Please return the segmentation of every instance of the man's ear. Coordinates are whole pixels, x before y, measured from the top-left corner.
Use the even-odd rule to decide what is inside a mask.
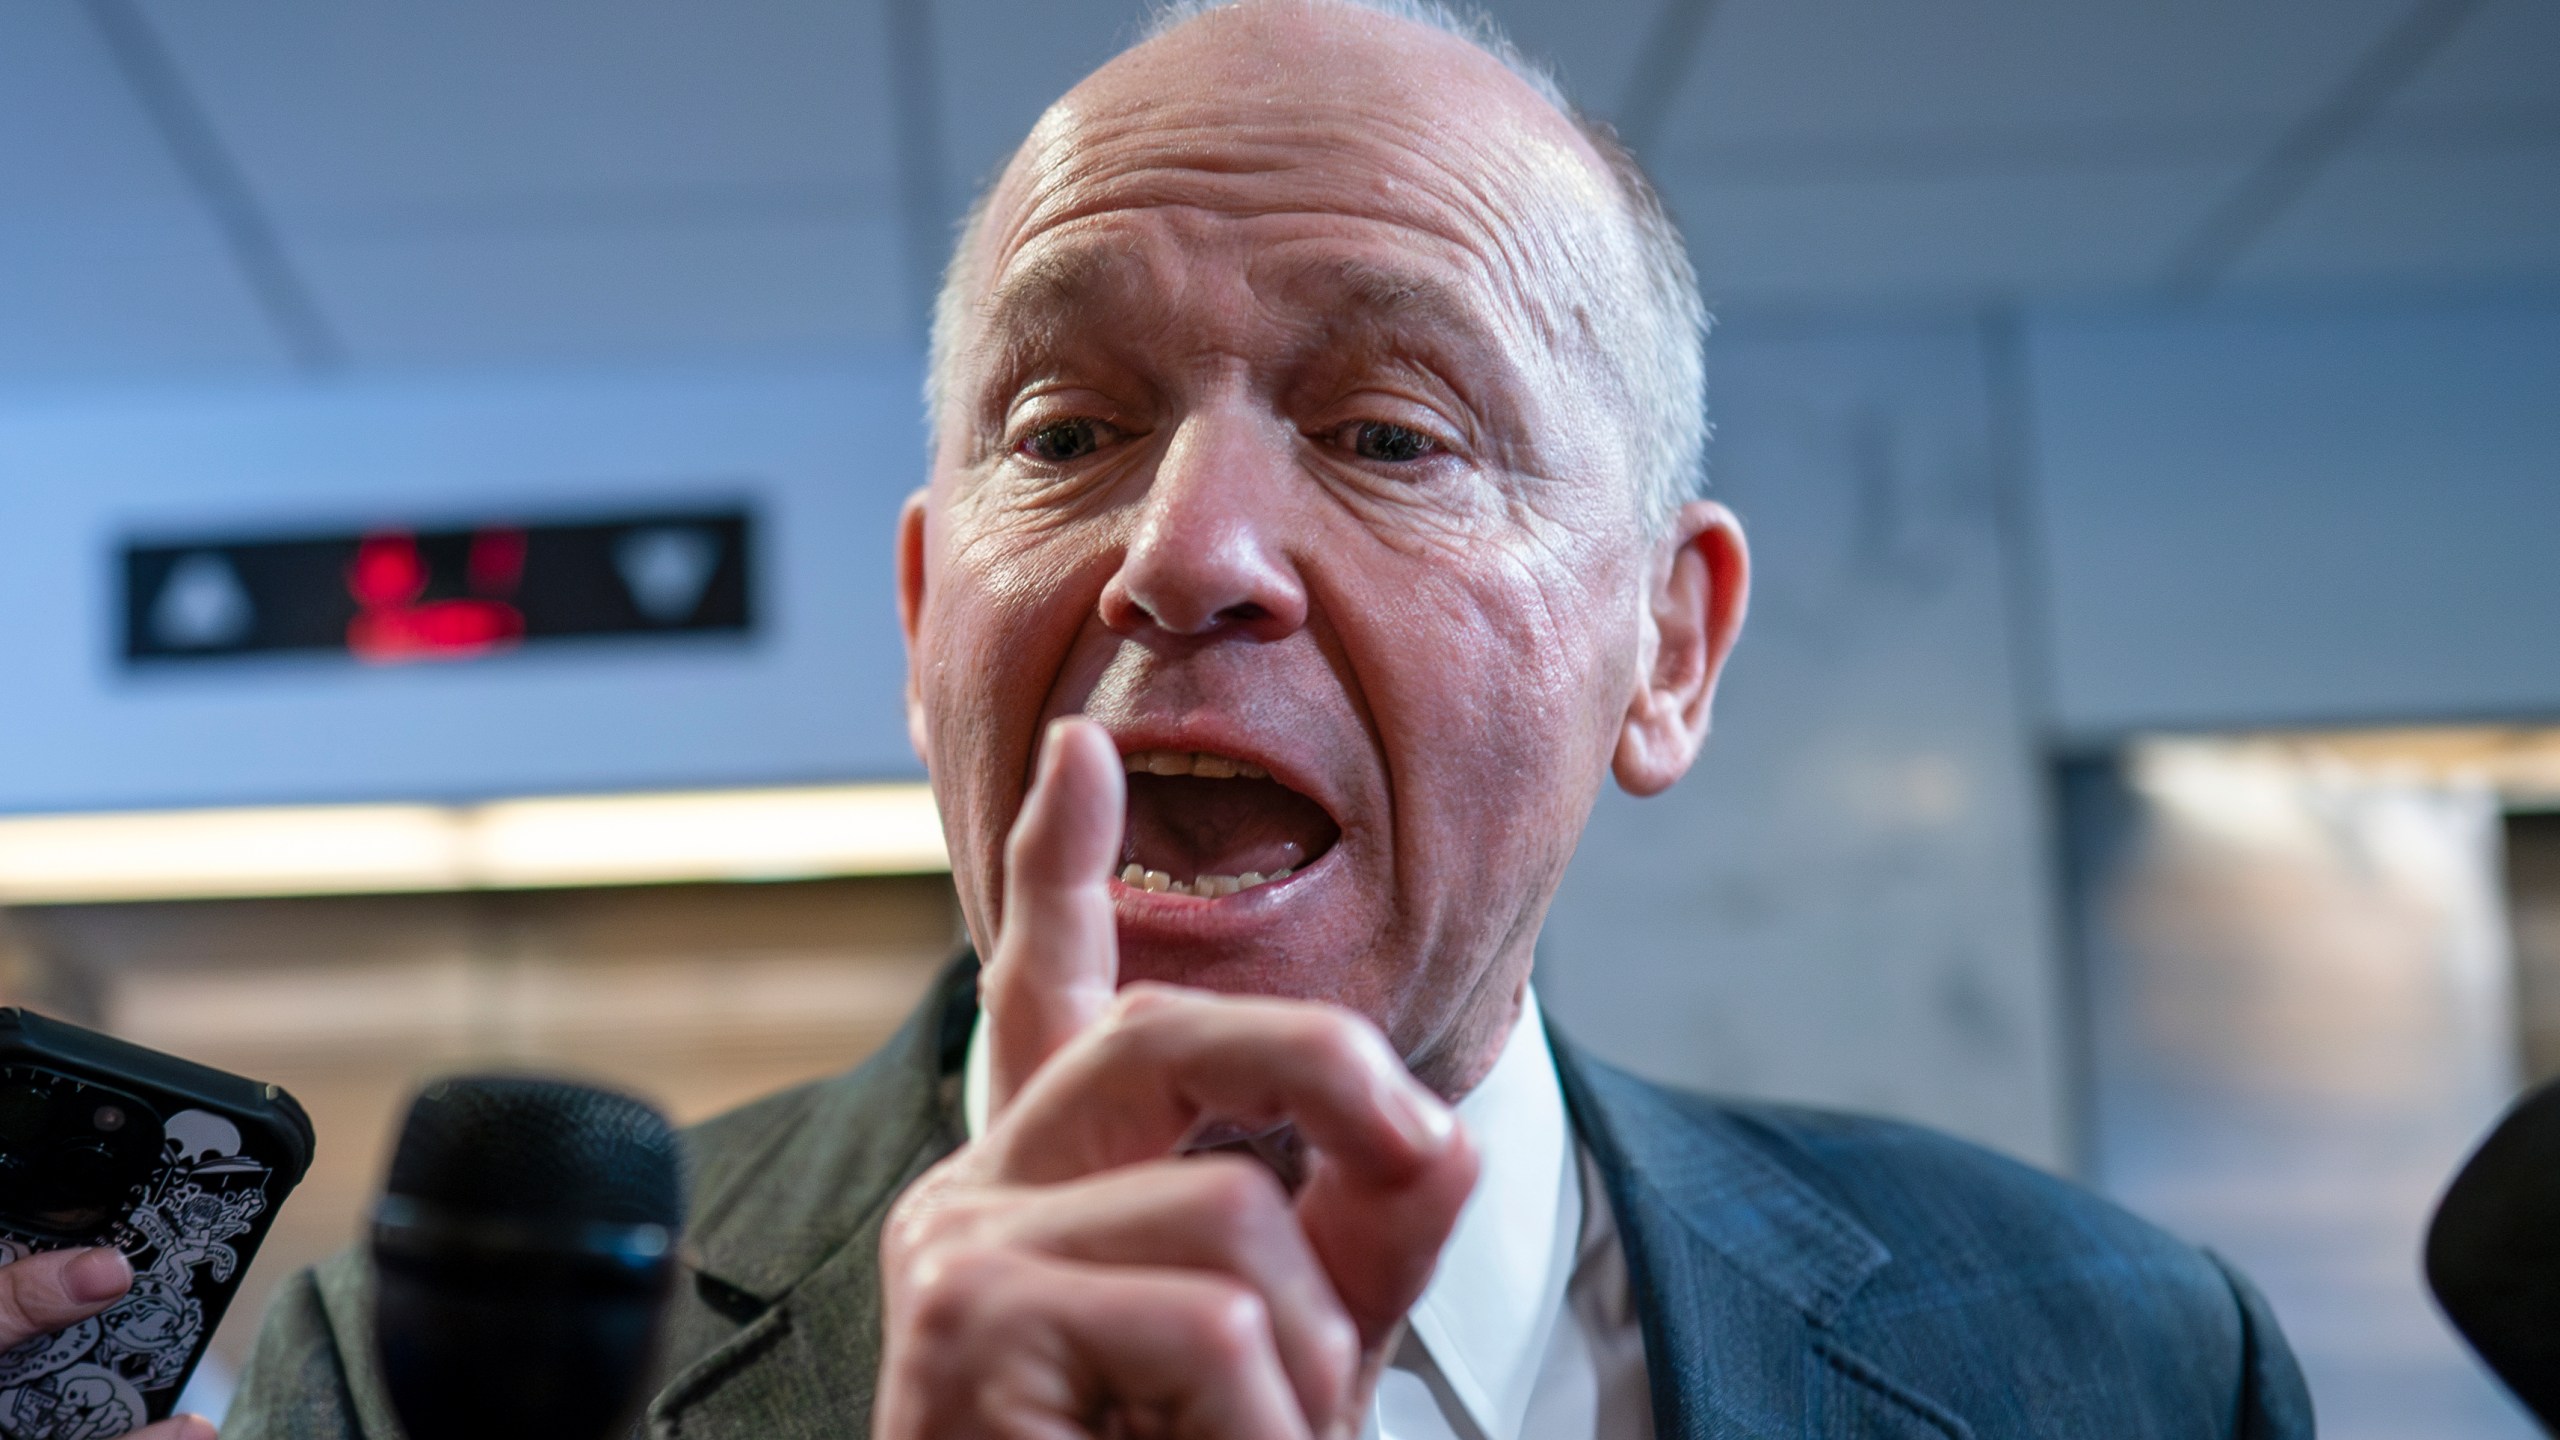
[[[1705,740],[1716,683],[1740,633],[1747,608],[1750,566],[1747,546],[1739,522],[1725,506],[1708,500],[1684,504],[1653,568],[1639,649],[1639,673],[1613,759],[1613,772],[1621,788],[1639,797],[1659,793],[1684,776]]]
[[[920,688],[919,630],[925,597],[925,554],[928,489],[920,488],[908,495],[901,512],[894,546],[898,611],[907,657],[905,704],[911,743],[920,760],[928,758],[927,733]]]

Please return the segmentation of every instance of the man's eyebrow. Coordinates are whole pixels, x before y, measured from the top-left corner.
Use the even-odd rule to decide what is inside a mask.
[[[1091,308],[1107,294],[1128,288],[1137,262],[1124,252],[1088,245],[1039,254],[1022,263],[989,293],[980,310],[989,335],[997,340],[1007,361],[1055,346],[1062,328],[1076,315]]]
[[[1302,341],[1323,350],[1402,355],[1428,365],[1472,403],[1480,405],[1511,376],[1498,323],[1466,289],[1437,274],[1357,256],[1333,255],[1273,257],[1255,275],[1260,284],[1296,298],[1310,312]],[[1135,314],[1144,308],[1134,302],[1150,288],[1152,268],[1143,256],[1121,247],[1078,243],[1024,258],[989,292],[980,310],[990,363],[982,404],[994,399],[1092,334],[1097,316]]]
[[[1480,306],[1459,289],[1439,277],[1359,258],[1335,256],[1291,262],[1278,276],[1291,289],[1326,297],[1334,303],[1325,309],[1340,329],[1408,328],[1443,332],[1465,340],[1490,342],[1494,334]]]

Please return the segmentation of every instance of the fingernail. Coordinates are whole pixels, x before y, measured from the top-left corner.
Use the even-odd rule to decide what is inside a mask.
[[[192,1413],[183,1413],[175,1417],[181,1424],[181,1433],[188,1440],[218,1440],[218,1429],[208,1417]]]
[[[87,1251],[71,1261],[64,1271],[64,1285],[67,1293],[78,1303],[92,1304],[114,1299],[130,1289],[133,1274],[129,1260],[122,1252],[111,1247],[101,1247]]]

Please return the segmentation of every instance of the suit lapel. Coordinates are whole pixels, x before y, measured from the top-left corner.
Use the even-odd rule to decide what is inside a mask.
[[[1699,1103],[1681,1104],[1664,1091],[1587,1059],[1558,1034],[1553,1043],[1577,1132],[1591,1149],[1615,1212],[1643,1328],[1656,1434],[1666,1440],[1792,1440],[1798,1437],[1875,1437],[1879,1440],[1958,1440],[1971,1434],[1964,1422],[1843,1345],[1830,1327],[1862,1285],[1893,1258],[1878,1239],[1746,1140],[1730,1115]]]
[[[949,970],[900,1033],[860,1070],[814,1090],[806,1112],[763,1144],[731,1157],[707,1181],[690,1241],[697,1320],[717,1327],[721,1338],[675,1372],[649,1407],[648,1433],[659,1440],[690,1436],[804,1440],[868,1434],[880,1349],[879,1237],[890,1202],[922,1172],[960,1144],[956,1059],[975,1013],[975,960],[966,955]]]

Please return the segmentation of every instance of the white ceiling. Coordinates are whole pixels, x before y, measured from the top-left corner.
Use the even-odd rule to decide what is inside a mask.
[[[949,220],[1049,100],[1128,39],[1144,9],[1132,0],[466,0],[358,7],[322,0],[88,0],[0,7],[0,383],[18,387],[396,368],[814,357],[913,336]],[[2560,4],[2520,0],[1500,0],[1496,14],[1590,106],[1624,125],[1690,230],[1711,293],[1728,310],[2140,299],[2288,287],[2441,288],[2560,279]]]

